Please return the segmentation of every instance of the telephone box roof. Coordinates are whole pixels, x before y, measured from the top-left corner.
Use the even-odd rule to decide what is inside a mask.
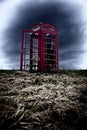
[[[57,27],[55,25],[47,23],[41,22],[39,24],[35,24],[31,29],[32,31],[36,31],[42,28],[43,28],[53,31],[57,31]]]

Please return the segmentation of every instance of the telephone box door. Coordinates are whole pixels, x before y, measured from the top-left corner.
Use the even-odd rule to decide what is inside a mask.
[[[56,48],[55,39],[55,35],[50,34],[46,34],[45,37],[45,70],[48,72],[54,72],[56,69]]]
[[[20,70],[33,71],[38,71],[38,66],[39,58],[38,53],[39,55],[38,50],[38,34],[33,32],[33,33],[29,31],[23,31],[22,36],[22,40],[21,55]]]

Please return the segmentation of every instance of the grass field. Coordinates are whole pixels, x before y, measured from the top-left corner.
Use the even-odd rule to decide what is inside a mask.
[[[35,73],[23,72],[16,70],[0,70],[0,129],[3,130],[87,130],[87,70],[60,70],[60,74],[39,73]]]

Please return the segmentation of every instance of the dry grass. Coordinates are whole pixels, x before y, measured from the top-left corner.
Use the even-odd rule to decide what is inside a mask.
[[[1,71],[0,74],[0,121],[0,129],[19,130],[86,130],[87,128],[86,122],[87,120],[87,71],[63,71],[59,73],[61,74],[50,74],[46,73],[44,74],[36,73],[32,73],[16,71]]]

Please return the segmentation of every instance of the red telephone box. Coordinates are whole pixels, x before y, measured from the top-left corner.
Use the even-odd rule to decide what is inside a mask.
[[[31,30],[24,30],[22,33],[22,42],[21,51],[20,66],[20,70],[26,70],[32,72],[52,72],[57,73],[59,72],[58,59],[58,35],[56,26],[52,25],[53,24],[44,23],[40,23],[33,26]]]

